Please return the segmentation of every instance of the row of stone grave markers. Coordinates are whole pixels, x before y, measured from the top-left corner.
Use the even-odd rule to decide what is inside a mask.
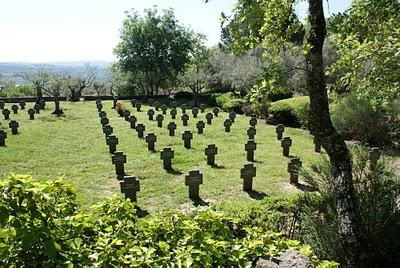
[[[129,198],[131,201],[136,202],[137,198],[136,192],[140,191],[140,181],[134,176],[127,175],[125,172],[124,165],[127,161],[126,156],[123,152],[118,152],[116,147],[118,144],[118,139],[113,133],[113,128],[109,125],[109,120],[105,111],[103,111],[103,106],[100,100],[96,100],[96,106],[99,114],[100,120],[102,127],[104,136],[105,134],[106,144],[108,145],[112,163],[115,167],[116,176],[120,184],[121,193],[125,194],[125,198]]]

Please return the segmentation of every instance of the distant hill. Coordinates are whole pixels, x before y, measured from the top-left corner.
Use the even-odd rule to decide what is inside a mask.
[[[96,80],[105,80],[105,69],[113,62],[101,61],[76,61],[72,62],[56,62],[36,63],[14,62],[0,62],[0,74],[14,81],[19,84],[23,84],[27,82],[23,80],[24,73],[30,72],[42,69],[61,74],[67,72],[73,75],[79,75],[84,73],[85,69],[85,65],[88,63],[92,66],[97,66],[97,71]]]

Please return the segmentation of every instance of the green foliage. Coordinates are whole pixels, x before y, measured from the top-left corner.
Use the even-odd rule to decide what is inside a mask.
[[[23,84],[21,85],[13,85],[4,89],[4,90],[0,92],[0,96],[5,97],[24,97],[35,96],[36,92],[36,91],[35,87],[31,84]]]
[[[233,93],[231,92],[226,93],[222,94],[215,98],[218,106],[222,108],[223,110],[234,111],[238,113],[242,113],[242,106],[245,101],[245,100],[238,97]]]
[[[162,15],[158,15],[156,9],[147,9],[143,18],[135,12],[127,12],[127,17],[124,21],[121,31],[121,39],[114,51],[119,60],[119,64],[123,71],[128,71],[136,77],[140,77],[144,84],[147,95],[151,95],[158,94],[158,90],[172,81],[175,81],[179,73],[183,71],[185,64],[189,62],[191,52],[193,48],[193,34],[178,23],[172,10],[164,10]]]
[[[271,106],[269,110],[269,115],[268,122],[272,124],[284,124],[285,126],[300,127],[308,127],[309,100],[309,96],[301,96],[299,97],[295,97],[288,99],[286,99],[271,103]]]
[[[376,146],[387,144],[389,140],[388,137],[388,129],[386,116],[383,112],[374,110],[370,103],[363,99],[359,99],[356,94],[350,93],[349,95],[339,101],[340,102],[332,107],[332,120],[336,129],[343,135],[345,139],[352,140],[356,140]]]
[[[261,83],[254,85],[252,90],[249,92],[251,102],[255,102],[259,101],[266,100],[273,102],[281,100],[290,98],[293,96],[293,92],[286,87],[281,86],[276,80],[272,79],[270,80],[262,80]]]
[[[398,71],[400,58],[400,2],[396,0],[371,0],[367,1],[353,1],[350,9],[343,14],[339,14],[336,18],[332,19],[330,26],[333,32],[333,39],[336,44],[340,58],[331,68],[329,74],[334,76],[340,74],[339,78],[333,86],[336,87],[346,87],[348,90],[356,92],[358,97],[368,101],[375,110],[381,110],[389,107],[393,99],[400,95],[400,85],[399,87],[400,74]]]
[[[71,266],[88,266],[101,267],[105,266],[142,267],[178,266],[189,267],[243,267],[248,266],[261,255],[269,257],[292,248],[299,249],[300,245],[299,241],[286,239],[279,233],[270,232],[262,226],[257,227],[245,226],[232,217],[208,209],[196,211],[191,214],[167,211],[140,219],[136,215],[135,204],[123,198],[115,198],[93,207],[91,212],[78,212],[75,201],[75,195],[72,187],[60,180],[33,181],[30,176],[10,176],[0,181],[0,211],[1,215],[0,246],[0,266],[13,267],[31,266],[36,267]],[[269,203],[268,207],[276,208],[287,204],[282,201],[277,204]],[[311,258],[317,264],[317,259]]]
[[[388,168],[383,159],[372,172],[369,168],[368,153],[366,149],[356,147],[352,150],[354,185],[358,204],[364,226],[363,234],[368,246],[368,262],[372,267],[379,266],[393,267],[397,265],[400,255],[400,212],[396,206],[394,193],[400,186],[400,178]],[[305,212],[302,217],[302,240],[314,247],[319,257],[340,260],[343,255],[340,245],[337,231],[338,225],[334,193],[330,171],[330,162],[324,157],[320,162],[313,163],[311,172],[304,172],[305,179],[318,190],[318,194],[307,195],[301,200]]]
[[[174,95],[174,99],[179,100],[189,100],[193,99],[193,94],[192,92],[184,91],[180,91],[175,94]]]

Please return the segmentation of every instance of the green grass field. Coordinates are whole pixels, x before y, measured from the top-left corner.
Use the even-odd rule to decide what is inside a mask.
[[[207,124],[203,135],[198,135],[195,125],[198,120],[206,121],[204,112],[195,119],[190,115],[189,127],[183,127],[180,118],[182,111],[178,109],[177,120],[172,120],[168,112],[165,118],[163,128],[158,128],[156,121],[148,121],[147,112],[148,106],[142,106],[142,112],[135,112],[128,101],[124,103],[146,127],[145,133],[152,132],[157,134],[156,153],[148,152],[145,140],[137,138],[137,133],[131,129],[129,123],[119,116],[111,107],[112,102],[103,102],[104,108],[116,135],[119,140],[118,151],[123,151],[127,156],[126,173],[137,177],[141,184],[141,190],[138,194],[138,202],[141,207],[150,211],[166,208],[188,209],[193,205],[188,196],[188,190],[184,183],[184,177],[190,170],[199,169],[204,176],[200,191],[201,198],[211,204],[221,201],[254,199],[264,195],[287,195],[300,190],[288,183],[287,163],[288,158],[282,156],[280,142],[276,139],[275,128],[259,120],[256,134],[257,149],[255,153],[257,172],[253,185],[256,194],[252,195],[242,191],[242,180],[240,176],[240,170],[246,162],[246,153],[243,147],[247,140],[246,131],[249,125],[249,118],[238,115],[230,133],[224,133],[223,121],[228,117],[228,113],[220,113],[219,117],[214,119],[211,126]],[[28,120],[27,110],[21,111],[17,115],[11,114],[11,118],[20,122],[19,135],[12,135],[7,122],[1,115],[0,127],[7,130],[6,147],[0,147],[0,174],[5,175],[10,173],[31,174],[36,178],[49,178],[64,177],[76,186],[79,201],[85,207],[119,192],[119,184],[115,176],[115,170],[103,134],[95,102],[77,103],[62,102],[62,107],[66,116],[58,118],[52,115],[53,103],[48,102],[46,110],[37,115],[35,121]],[[313,151],[312,137],[304,130],[287,128],[284,135],[293,138],[291,154],[301,158],[305,167],[312,161],[318,159],[318,154]],[[176,152],[172,164],[175,172],[171,174],[163,171],[160,150],[169,145]],[[204,148],[210,143],[216,143],[219,152],[215,159],[218,167],[207,166]],[[187,129],[193,131],[192,149],[184,149],[181,133]],[[166,126],[170,121],[175,121],[177,125],[176,136],[169,138]],[[28,102],[27,109],[33,105]]]

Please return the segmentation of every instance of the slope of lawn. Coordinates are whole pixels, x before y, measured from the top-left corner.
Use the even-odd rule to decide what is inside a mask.
[[[198,119],[194,119],[190,111],[189,127],[182,127],[180,108],[176,119],[172,121],[168,111],[162,128],[158,128],[156,121],[148,121],[147,114],[148,106],[143,106],[141,112],[136,112],[127,101],[123,104],[138,117],[138,123],[145,123],[146,133],[153,132],[157,135],[156,152],[149,152],[144,139],[139,139],[135,131],[130,128],[130,124],[111,109],[112,102],[103,102],[104,108],[116,135],[119,140],[118,151],[123,151],[127,156],[126,173],[134,175],[140,180],[141,190],[138,194],[138,203],[142,208],[152,211],[165,208],[176,208],[183,209],[193,206],[188,196],[188,190],[184,183],[185,176],[190,170],[199,169],[204,176],[200,191],[201,197],[204,201],[214,203],[219,201],[253,199],[258,199],[266,195],[286,195],[300,190],[288,183],[287,163],[289,159],[282,156],[281,144],[276,138],[275,127],[267,125],[262,121],[258,120],[256,137],[257,147],[255,154],[257,174],[253,184],[254,193],[249,194],[242,191],[242,180],[240,176],[240,170],[246,162],[246,153],[243,147],[247,140],[246,131],[249,125],[249,118],[238,115],[230,133],[224,133],[223,121],[228,117],[228,113],[220,113],[219,117],[213,119],[212,125],[205,125],[204,134],[198,135],[195,125],[198,120],[206,122],[204,114],[199,113]],[[84,206],[90,205],[115,193],[119,193],[119,184],[115,177],[115,171],[102,131],[95,102],[61,103],[66,116],[58,118],[51,114],[54,105],[49,102],[46,109],[36,116],[35,121],[28,120],[27,110],[20,111],[17,115],[11,114],[11,119],[17,120],[20,124],[19,135],[12,135],[7,122],[1,115],[0,127],[7,130],[6,147],[0,147],[0,176],[11,173],[24,174],[31,174],[36,178],[47,178],[64,177],[76,185],[79,199]],[[284,135],[294,139],[290,154],[301,158],[305,167],[319,156],[313,152],[312,137],[304,130],[287,128]],[[173,148],[175,155],[172,164],[174,172],[169,174],[163,170],[159,151],[168,146]],[[218,148],[216,159],[216,167],[207,166],[204,148],[211,143],[215,143]],[[192,149],[184,149],[181,133],[188,128],[193,132]],[[176,135],[172,137],[168,136],[167,123],[175,120],[177,126]],[[27,109],[33,105],[28,102]]]

